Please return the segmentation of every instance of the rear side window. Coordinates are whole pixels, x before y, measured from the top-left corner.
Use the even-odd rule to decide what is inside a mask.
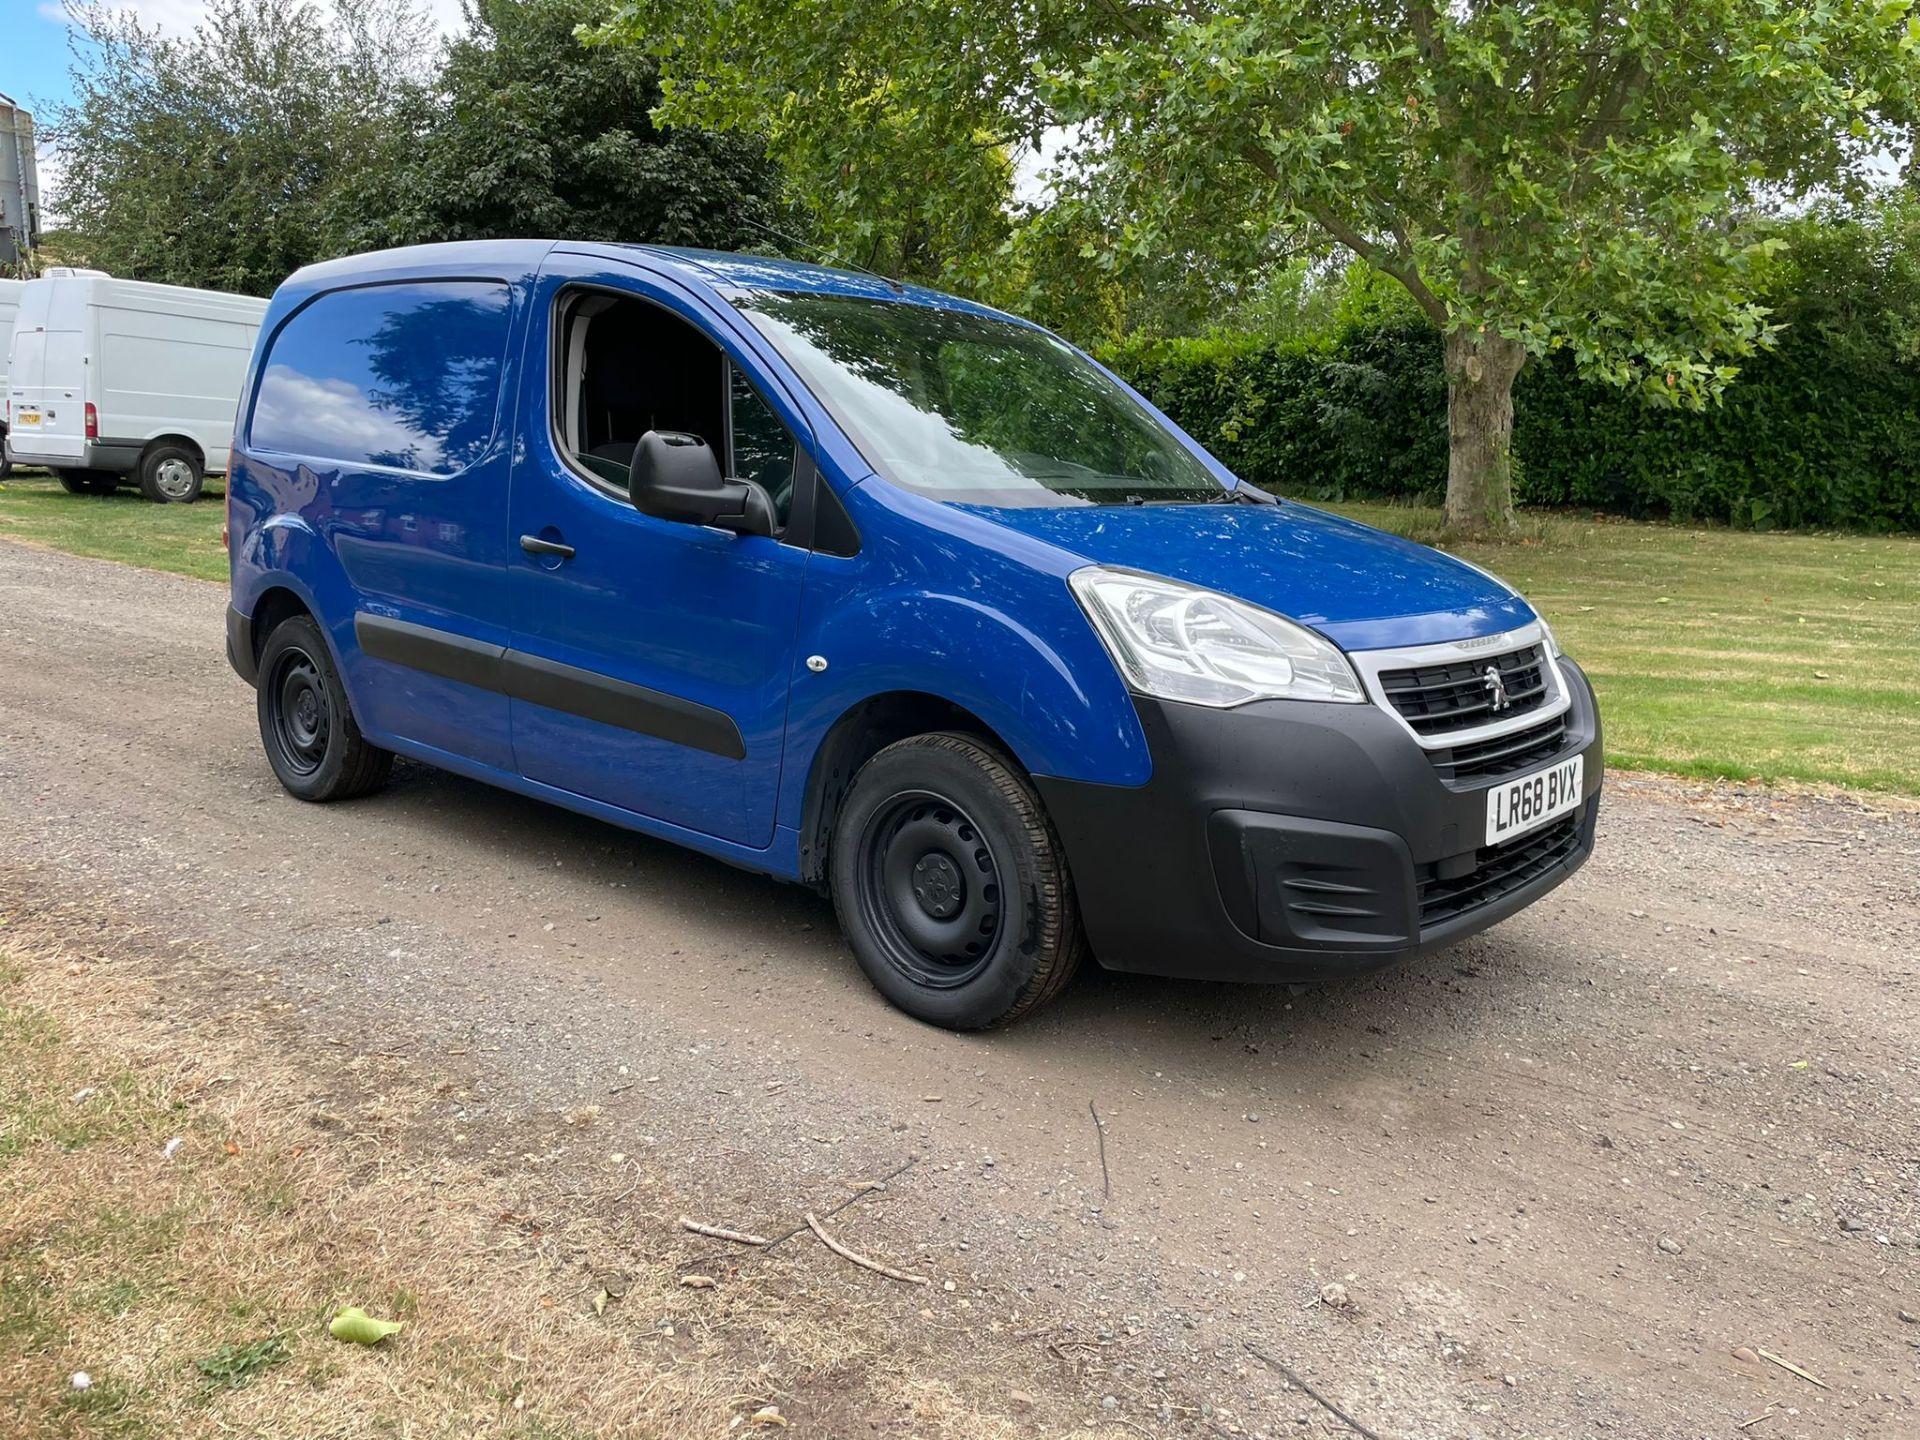
[[[494,437],[509,316],[509,291],[503,283],[461,280],[372,286],[325,293],[296,313],[277,333],[267,354],[248,432],[251,447],[316,461],[395,468],[435,476],[455,475],[483,455]]]

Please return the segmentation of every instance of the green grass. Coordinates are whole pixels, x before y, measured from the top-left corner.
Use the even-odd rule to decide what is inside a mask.
[[[1601,697],[1610,765],[1707,777],[1797,781],[1920,794],[1920,538],[1745,532],[1531,514],[1517,540],[1452,546],[1517,586],[1546,613],[1566,649],[1586,667]],[[126,489],[109,498],[67,495],[46,473],[27,471],[0,487],[0,536],[215,581],[226,579],[221,491],[212,485],[194,506],[155,506]],[[1437,510],[1371,503],[1338,507],[1340,512],[1429,543],[1441,538]]]
[[[1586,667],[1600,697],[1609,765],[1708,777],[1799,781],[1920,794],[1920,537],[1744,532],[1551,515],[1527,517],[1520,538],[1496,543],[1441,543],[1518,587],[1546,615],[1566,651]],[[1429,509],[1377,504],[1333,506],[1348,516],[1432,543],[1441,539],[1439,514]]]
[[[135,488],[124,487],[109,496],[69,495],[46,471],[18,470],[0,488],[0,538],[24,540],[76,554],[113,560],[202,579],[224,581],[228,575],[227,557],[220,540],[224,508],[224,488],[220,479],[209,480],[200,500],[190,505],[157,505],[145,500]]]

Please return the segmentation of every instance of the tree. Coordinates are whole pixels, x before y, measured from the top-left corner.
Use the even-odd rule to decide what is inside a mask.
[[[74,101],[54,111],[52,131],[65,163],[60,208],[91,263],[118,275],[265,295],[297,267],[330,254],[334,196],[345,178],[384,165],[393,116],[403,107],[432,48],[428,28],[401,0],[332,0],[330,15],[304,0],[212,0],[202,25],[178,40],[142,25],[133,11],[68,2],[74,30]]]
[[[1914,115],[1920,24],[1913,0],[1102,0],[903,0],[864,7],[834,0],[625,0],[601,35],[662,56],[665,119],[728,126],[791,118],[819,173],[891,163],[909,146],[930,186],[941,187],[985,137],[1010,145],[1063,129],[1074,138],[1058,170],[1053,217],[1099,237],[1093,254],[1109,266],[1152,255],[1282,249],[1276,238],[1310,226],[1401,284],[1444,334],[1449,416],[1448,521],[1463,531],[1511,524],[1512,384],[1529,357],[1565,349],[1589,373],[1678,405],[1710,403],[1772,332],[1750,278],[1772,243],[1754,222],[1818,194],[1853,190]],[[892,129],[864,123],[861,105],[880,88],[912,100]]]
[[[753,0],[751,16],[725,0],[640,0],[615,12],[613,23],[582,27],[582,36],[597,48],[638,51],[661,58],[659,118],[670,125],[756,133],[781,169],[783,186],[827,257],[899,278],[943,284],[970,294],[994,289],[1004,277],[996,272],[1012,228],[1012,159],[1004,128],[989,110],[948,115],[955,128],[937,145],[927,143],[922,75],[890,69],[885,50],[848,51],[837,64],[804,78],[792,70],[795,36],[780,37],[765,56],[775,69],[761,72],[757,52],[763,36],[776,36],[786,7],[773,0]],[[850,34],[886,34],[884,16],[825,0],[790,12],[828,47],[843,24]],[[603,18],[610,7],[604,0],[592,12]]]
[[[478,0],[468,9],[466,33],[449,46],[441,73],[405,115],[406,143],[392,166],[364,173],[350,188],[342,203],[345,231],[355,248],[429,241],[535,235],[735,248],[765,248],[778,214],[778,173],[765,157],[763,140],[756,134],[722,135],[694,128],[659,129],[650,117],[660,98],[654,60],[637,50],[584,49],[574,32],[594,11],[592,0]]]

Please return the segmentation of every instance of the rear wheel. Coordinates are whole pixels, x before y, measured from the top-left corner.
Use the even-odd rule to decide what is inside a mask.
[[[354,798],[380,788],[390,776],[393,754],[366,741],[354,720],[331,655],[314,620],[300,614],[284,621],[270,633],[262,652],[258,678],[257,711],[262,739],[270,764],[285,789],[302,800],[322,802]]]
[[[119,478],[110,472],[88,469],[58,469],[53,472],[60,484],[68,493],[78,495],[82,494],[103,495],[113,493]]]
[[[141,491],[148,500],[158,503],[190,503],[199,497],[205,475],[199,456],[187,447],[172,442],[153,445],[142,454],[138,469],[138,479]]]
[[[1011,1023],[1054,998],[1075,972],[1085,948],[1066,865],[1053,831],[1031,787],[1000,753],[970,735],[932,734],[902,740],[876,754],[856,775],[835,827],[831,861],[832,887],[840,920],[863,971],[888,1000],[918,1018],[950,1029],[975,1030]]]

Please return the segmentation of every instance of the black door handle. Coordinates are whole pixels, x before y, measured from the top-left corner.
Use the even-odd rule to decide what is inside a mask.
[[[529,554],[555,556],[564,559],[572,558],[575,554],[575,548],[561,542],[547,540],[535,535],[522,535],[519,542],[522,550]]]

